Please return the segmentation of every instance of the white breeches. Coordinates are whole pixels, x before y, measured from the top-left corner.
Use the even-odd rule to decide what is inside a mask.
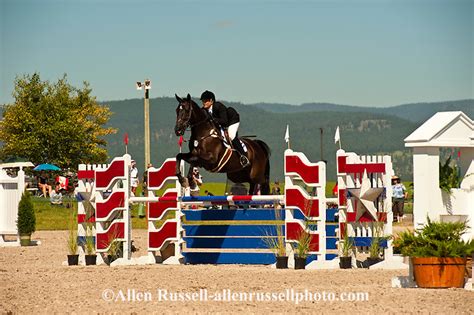
[[[241,122],[238,122],[233,124],[229,126],[228,127],[228,131],[229,137],[231,140],[232,141],[236,137],[240,123]]]

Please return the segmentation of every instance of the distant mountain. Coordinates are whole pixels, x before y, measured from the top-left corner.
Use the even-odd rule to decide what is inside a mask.
[[[298,106],[283,104],[258,103],[252,105],[263,110],[278,113],[285,113],[308,112],[319,111],[346,112],[367,112],[385,114],[389,114],[415,122],[423,122],[433,115],[435,113],[441,111],[462,111],[470,117],[474,117],[474,99],[469,99],[467,100],[462,100],[441,102],[425,103],[414,103],[382,108],[380,107],[367,107],[342,105],[327,103],[306,103]]]
[[[375,154],[379,152],[407,152],[404,147],[403,139],[411,133],[417,127],[416,123],[391,115],[361,110],[352,112],[316,111],[277,113],[263,109],[258,106],[225,101],[226,105],[236,108],[240,114],[241,120],[240,135],[256,135],[267,143],[272,150],[271,165],[271,173],[272,179],[283,180],[283,153],[286,148],[284,137],[286,125],[290,126],[291,147],[295,150],[303,151],[310,160],[316,161],[322,158],[328,161],[328,178],[335,179],[335,155],[337,148],[334,142],[334,134],[336,127],[340,126],[342,145],[346,151],[353,151],[363,154]],[[110,156],[124,154],[123,136],[126,131],[130,139],[128,150],[139,163],[139,169],[143,170],[143,99],[133,99],[129,100],[106,102],[114,114],[111,118],[109,124],[119,129],[118,134],[109,136],[107,140],[109,144],[108,148]],[[174,134],[173,129],[176,120],[175,113],[177,102],[174,98],[164,98],[150,99],[151,152],[153,165],[158,165],[166,158],[174,156],[179,152],[177,138]],[[204,174],[206,180],[224,180],[225,176],[212,174]],[[411,159],[404,159],[403,165],[411,163]],[[321,127],[322,129],[323,152],[321,152]],[[286,106],[297,107],[289,105],[276,104],[282,108]],[[266,104],[270,108],[274,109],[271,104]],[[402,168],[411,170],[410,166]],[[403,174],[410,175],[405,170]],[[189,138],[189,133],[184,136]],[[187,147],[182,149],[187,152]]]

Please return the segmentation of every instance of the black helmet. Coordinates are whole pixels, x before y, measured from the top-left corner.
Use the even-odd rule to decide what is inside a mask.
[[[200,100],[211,100],[215,101],[215,96],[213,92],[207,90],[205,91],[201,94]]]

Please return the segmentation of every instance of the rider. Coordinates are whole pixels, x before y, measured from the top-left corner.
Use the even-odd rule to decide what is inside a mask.
[[[200,98],[203,104],[203,108],[206,109],[213,119],[225,130],[229,137],[232,142],[233,148],[237,150],[240,155],[240,162],[243,167],[250,165],[249,161],[239,140],[237,136],[240,122],[240,118],[238,113],[231,107],[227,108],[223,103],[215,101],[215,94],[207,90],[202,93],[201,98]]]

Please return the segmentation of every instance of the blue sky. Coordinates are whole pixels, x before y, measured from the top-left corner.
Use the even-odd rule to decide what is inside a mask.
[[[197,98],[205,88],[214,91],[219,99],[246,103],[271,102],[298,104],[309,102],[329,102],[341,104],[367,106],[388,106],[406,103],[464,99],[473,98],[474,48],[473,28],[474,0],[403,0],[263,1],[224,1],[119,1],[0,0],[0,53],[1,61],[0,104],[12,102],[14,76],[39,72],[42,78],[54,81],[66,73],[71,84],[80,87],[85,80],[90,83],[94,93],[100,101],[143,97],[142,92],[134,89],[134,81],[152,79],[151,97],[188,93]]]

